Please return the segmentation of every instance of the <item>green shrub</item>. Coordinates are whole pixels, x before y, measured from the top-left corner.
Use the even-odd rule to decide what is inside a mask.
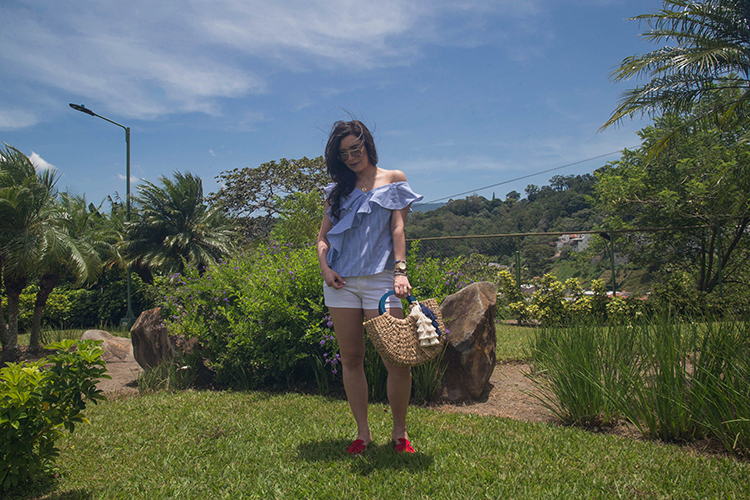
[[[44,311],[43,309],[42,325],[50,325],[59,326],[68,324],[71,317],[72,305],[70,298],[64,293],[54,292],[49,295]],[[19,317],[18,319],[20,331],[29,331],[31,327],[38,286],[28,286],[19,297]]]
[[[95,402],[104,398],[95,385],[99,378],[107,378],[105,364],[101,359],[103,351],[96,341],[80,341],[67,340],[45,347],[59,351],[38,361],[29,363],[12,363],[0,369],[0,431],[2,438],[0,445],[0,487],[6,491],[46,473],[59,452],[54,443],[65,430],[73,432],[77,423],[88,422],[82,412],[86,407],[86,399]]]
[[[69,289],[70,284],[61,285],[51,293],[43,312],[42,325],[57,328],[90,328],[102,325],[118,325],[127,310],[127,287],[126,274],[119,269],[109,269],[104,271],[99,283],[87,289]],[[155,306],[158,296],[154,287],[143,282],[137,274],[133,273],[131,277],[132,285],[132,306],[136,315]],[[30,330],[38,286],[34,285],[26,288],[20,297],[19,310],[19,328],[21,332]]]
[[[507,270],[501,270],[497,276],[501,297],[498,303],[506,308],[511,318],[516,319],[520,325],[529,324],[535,321],[544,326],[561,326],[593,320],[596,324],[605,324],[607,320],[616,323],[629,322],[642,317],[648,309],[642,300],[634,297],[623,298],[618,296],[612,299],[607,296],[605,283],[600,280],[592,280],[591,285],[591,294],[585,294],[578,278],[570,278],[563,283],[550,274],[534,280],[536,289],[530,299],[515,289],[515,280]]]
[[[612,324],[627,324],[635,321],[639,321],[647,314],[647,309],[644,302],[638,298],[631,296],[627,297],[618,296],[609,299],[605,306],[607,320]]]
[[[85,290],[85,296],[77,290],[71,290],[73,297],[83,299],[82,303],[73,302],[72,326],[76,326],[84,328],[96,326],[101,324],[110,325],[118,325],[127,312],[127,274],[121,269],[114,268],[105,270],[98,284]],[[138,274],[131,272],[132,308],[136,316],[141,312],[155,307],[159,302],[159,295],[156,287],[144,283]]]
[[[314,380],[325,372],[332,380],[336,374],[331,370],[319,371],[319,360],[310,359],[328,353],[328,348],[320,343],[332,334],[323,304],[322,285],[316,252],[312,246],[298,247],[271,242],[268,246],[251,253],[226,260],[207,270],[187,266],[183,275],[174,275],[160,285],[166,312],[166,322],[172,334],[198,338],[218,382],[241,388],[249,388],[267,384],[292,385],[300,381]]]
[[[412,392],[415,399],[421,402],[430,402],[434,400],[446,369],[447,365],[443,364],[442,361],[446,349],[444,347],[439,354],[431,360],[418,366],[412,368]]]
[[[369,336],[365,335],[365,354],[364,365],[365,373],[368,384],[369,401],[379,402],[383,402],[387,401],[387,379],[388,375],[387,370],[380,356],[370,340]]]
[[[532,305],[536,307],[536,318],[545,326],[566,324],[569,322],[568,309],[565,303],[565,285],[557,280],[552,274],[546,274],[539,280],[537,280],[537,288],[532,297]]]
[[[494,279],[498,287],[498,294],[500,299],[499,303],[503,303],[507,305],[525,300],[525,296],[518,287],[514,276],[506,269],[500,269]]]
[[[654,284],[652,293],[647,301],[647,305],[651,314],[660,315],[666,313],[673,317],[679,317],[689,319],[699,317],[720,317],[724,309],[723,300],[714,294],[709,294],[696,290],[693,278],[686,272],[675,271],[671,273],[666,281]]]

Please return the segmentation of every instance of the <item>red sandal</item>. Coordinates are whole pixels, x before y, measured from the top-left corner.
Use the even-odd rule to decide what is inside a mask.
[[[354,441],[346,451],[346,453],[354,455],[358,455],[363,454],[367,447],[367,443],[366,445],[363,439],[358,439]]]
[[[395,444],[395,449],[396,453],[409,453],[414,454],[415,450],[409,440],[405,438],[398,438],[399,444]]]

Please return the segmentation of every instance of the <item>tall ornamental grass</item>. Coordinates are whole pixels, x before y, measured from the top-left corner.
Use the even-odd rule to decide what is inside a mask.
[[[693,381],[695,393],[699,395],[698,420],[707,431],[720,439],[726,448],[736,454],[745,458],[750,458],[750,322],[715,322],[707,325],[702,340],[700,361]]]
[[[621,414],[634,424],[644,435],[668,441],[687,440],[702,437],[702,429],[695,417],[695,395],[691,381],[695,371],[695,363],[700,357],[696,340],[700,337],[694,325],[679,323],[667,316],[660,316],[649,322],[644,321],[632,326],[618,326],[610,329],[612,336],[626,335],[634,348],[632,356],[628,359],[612,360],[627,382],[628,390],[615,392],[615,387],[605,388]]]
[[[534,370],[530,376],[540,390],[538,396],[543,404],[555,414],[565,425],[578,425],[586,427],[595,427],[612,424],[618,419],[618,413],[606,391],[610,387],[624,387],[614,360],[631,357],[631,345],[626,342],[619,342],[608,338],[608,329],[592,328],[579,324],[566,328],[540,328],[531,340],[530,355],[534,363]]]
[[[750,328],[746,322],[734,321],[698,323],[694,322],[678,322],[667,316],[628,325],[616,325],[608,327],[577,325],[572,327],[539,329],[529,349],[536,369],[531,376],[540,389],[540,398],[564,423],[591,427],[615,422],[619,418],[628,419],[644,436],[670,441],[686,441],[708,436],[716,436],[730,452],[746,457],[750,451]]]

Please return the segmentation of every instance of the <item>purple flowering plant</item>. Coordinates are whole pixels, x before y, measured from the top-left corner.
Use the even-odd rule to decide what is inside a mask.
[[[324,349],[322,355],[325,367],[329,369],[332,375],[335,375],[339,373],[340,365],[340,357],[338,344],[333,332],[333,322],[329,315],[325,315],[323,321],[322,331],[321,333],[323,338],[319,341],[320,347]]]

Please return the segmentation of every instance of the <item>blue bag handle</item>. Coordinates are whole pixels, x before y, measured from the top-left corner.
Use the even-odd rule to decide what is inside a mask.
[[[424,304],[420,304],[423,312],[427,316],[432,319],[432,323],[436,330],[438,337],[442,335],[439,324],[435,315]],[[381,315],[385,313],[385,306],[387,298],[391,296],[391,295],[395,295],[395,291],[392,290],[385,293],[382,297],[379,304],[379,314]],[[417,302],[417,300],[413,295],[409,294],[407,296],[407,300],[410,305],[415,302]]]
[[[380,300],[379,307],[379,314],[384,314],[386,309],[385,306],[387,298],[395,294],[396,291],[392,290],[385,293]],[[407,300],[409,304],[414,303],[417,299],[413,295],[409,294],[407,296]]]

